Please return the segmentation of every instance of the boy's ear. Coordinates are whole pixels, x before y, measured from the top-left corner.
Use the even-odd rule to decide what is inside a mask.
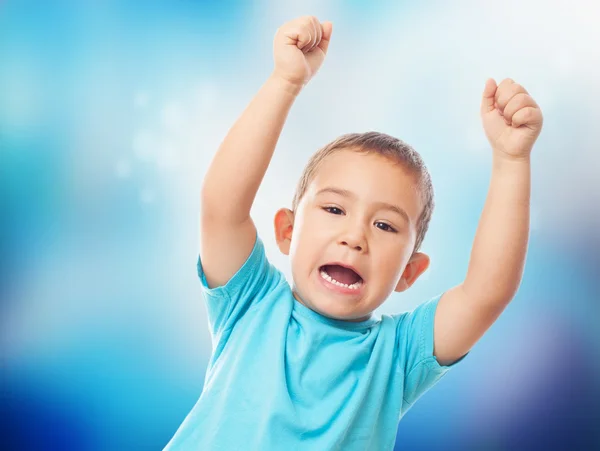
[[[418,277],[426,271],[430,264],[430,260],[429,256],[423,253],[417,252],[410,258],[398,283],[394,291],[401,292],[406,290],[416,281]]]
[[[286,255],[289,255],[290,247],[291,243],[294,219],[294,213],[287,208],[282,208],[277,211],[274,220],[275,236],[277,244],[281,252]]]

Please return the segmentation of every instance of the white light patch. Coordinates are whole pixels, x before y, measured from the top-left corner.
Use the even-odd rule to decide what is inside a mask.
[[[155,148],[155,138],[152,133],[146,130],[141,130],[136,132],[134,136],[132,145],[135,156],[139,159],[143,161],[149,162],[154,158]]]
[[[183,111],[181,105],[173,102],[164,107],[161,113],[161,119],[162,123],[167,130],[173,132],[180,133],[184,128],[186,124],[186,119],[187,112]]]
[[[156,159],[156,163],[159,170],[167,171],[177,169],[180,164],[180,157],[178,153],[174,144],[169,141],[161,146],[160,150],[157,154]]]
[[[212,108],[216,107],[219,94],[217,85],[206,82],[198,85],[193,89],[193,98],[195,103],[201,111],[208,111]]]
[[[491,148],[484,131],[482,127],[481,120],[479,120],[477,124],[473,120],[473,124],[467,127],[466,132],[465,140],[466,144],[466,149],[476,156],[483,156],[487,150],[490,154],[492,152]]]

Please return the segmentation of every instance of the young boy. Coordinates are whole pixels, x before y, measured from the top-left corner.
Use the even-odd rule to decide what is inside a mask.
[[[473,247],[465,281],[405,314],[376,316],[371,313],[394,292],[406,291],[429,266],[429,257],[418,251],[426,232],[433,207],[433,192],[429,175],[419,155],[410,146],[390,136],[374,132],[345,135],[319,151],[308,164],[293,201],[293,209],[280,209],[274,218],[277,247],[291,259],[293,287],[288,284],[283,274],[269,263],[249,211],[268,166],[288,113],[297,95],[324,62],[332,32],[332,24],[304,16],[283,25],[274,36],[274,71],[228,134],[212,161],[202,187],[201,246],[198,270],[207,306],[213,350],[200,398],[166,449],[237,450],[389,450],[394,448],[398,422],[415,401],[468,352],[513,298],[521,280],[528,239],[531,149],[542,128],[542,112],[524,88],[507,78],[498,87],[492,78],[486,82],[481,109],[483,125],[493,151],[493,170],[490,188]]]

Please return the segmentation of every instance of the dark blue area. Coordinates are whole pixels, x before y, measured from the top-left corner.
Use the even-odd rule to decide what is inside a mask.
[[[52,394],[42,390],[38,391],[31,386],[23,387],[13,384],[7,385],[3,389],[2,399],[0,407],[0,421],[2,425],[0,448],[4,451],[52,451],[56,450],[67,451],[73,450],[84,451],[94,449],[94,439],[91,429],[86,423],[86,413],[80,406],[65,403],[64,397],[59,393]]]

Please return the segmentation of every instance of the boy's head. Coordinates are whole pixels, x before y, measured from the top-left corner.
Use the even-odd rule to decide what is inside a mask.
[[[378,132],[345,134],[313,154],[300,180],[293,200],[292,209],[280,208],[275,217],[275,231],[279,248],[285,255],[290,255],[295,297],[309,308],[331,318],[356,321],[364,320],[395,291],[405,291],[429,266],[429,257],[418,251],[426,233],[434,206],[431,178],[419,154],[410,146],[398,139]]]

